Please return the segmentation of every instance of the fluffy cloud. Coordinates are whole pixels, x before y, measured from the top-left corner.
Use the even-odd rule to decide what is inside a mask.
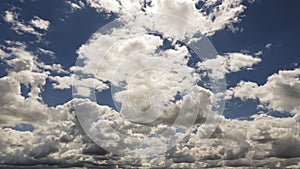
[[[119,12],[120,10],[120,3],[118,1],[114,0],[110,1],[104,0],[88,0],[88,5],[89,5],[94,8],[96,8],[99,12],[104,10],[108,12]]]
[[[38,101],[35,95],[40,89],[34,88],[31,92],[29,98],[25,98],[21,96],[20,85],[19,81],[13,77],[4,77],[0,79],[1,88],[1,92],[2,96],[0,105],[2,117],[0,123],[1,126],[8,125],[13,125],[18,124],[24,122],[31,123],[29,122],[38,123],[42,123],[47,120],[51,119],[51,110],[45,105],[44,105]]]
[[[6,41],[6,45],[0,46],[3,50],[1,57],[4,63],[8,66],[7,70],[8,76],[2,77],[0,81],[2,89],[1,91],[3,96],[0,102],[1,108],[1,113],[3,117],[1,120],[1,126],[8,125],[13,125],[24,122],[31,123],[36,123],[40,124],[52,118],[51,108],[41,102],[42,98],[41,98],[40,94],[43,89],[43,87],[46,83],[46,79],[50,76],[50,72],[46,71],[47,69],[52,71],[56,71],[58,72],[62,71],[61,66],[59,64],[51,66],[43,63],[38,60],[36,55],[31,52],[27,50],[27,47],[24,43],[11,41]],[[29,91],[26,97],[22,95],[21,88],[21,83],[30,90]]]
[[[241,53],[227,53],[223,56],[218,56],[215,58],[206,60],[198,64],[199,68],[205,70],[210,70],[211,72],[211,77],[216,79],[220,79],[224,78],[225,74],[235,72],[237,72],[243,69],[251,69],[253,65],[258,63],[261,62],[261,58],[253,57],[249,55]]]
[[[13,11],[7,10],[6,12],[5,10],[5,15],[3,17],[4,20],[12,26],[11,29],[14,30],[17,34],[21,35],[25,33],[28,33],[34,35],[38,38],[41,38],[43,35],[43,31],[41,34],[41,32],[36,30],[30,25],[25,23],[23,20],[19,19],[19,14]],[[34,16],[34,17],[30,22],[33,26],[40,29],[44,31],[49,29],[50,23],[50,22],[42,19],[37,16]]]
[[[91,80],[95,82],[111,84],[113,98],[117,102],[115,111],[105,106],[97,106],[84,102],[76,102],[75,107],[84,113],[78,116],[83,122],[83,127],[96,143],[116,150],[121,150],[120,145],[126,145],[127,149],[125,152],[130,153],[138,145],[142,143],[149,146],[138,150],[142,153],[153,153],[152,145],[158,143],[159,139],[154,138],[150,141],[142,142],[138,140],[150,134],[155,135],[164,130],[168,131],[163,139],[168,140],[168,136],[174,136],[174,141],[184,135],[176,130],[187,130],[193,122],[189,119],[195,119],[197,124],[204,123],[211,107],[213,100],[217,98],[212,92],[196,85],[201,77],[197,76],[197,69],[188,65],[191,55],[186,45],[178,43],[179,39],[190,45],[202,40],[193,36],[200,32],[209,35],[239,20],[238,15],[245,9],[240,1],[224,1],[220,3],[210,1],[204,4],[203,8],[211,8],[209,14],[197,8],[195,2],[181,1],[170,2],[166,1],[133,2],[127,1],[107,1],[89,0],[86,4],[98,10],[120,14],[117,27],[108,31],[104,28],[95,33],[89,41],[78,49],[78,64],[71,68],[75,75],[60,77],[52,77],[51,80],[56,81],[55,88],[70,88],[70,77],[78,78],[74,85],[76,94],[84,98],[93,96],[91,87],[79,82],[87,83]],[[200,67],[205,65],[211,69],[215,76],[215,66],[223,65],[222,70],[216,73],[222,73],[213,77],[218,80],[224,78],[224,73],[236,72],[246,68],[250,68],[255,64],[261,61],[261,59],[239,53],[229,53],[224,56],[220,56],[206,60]],[[108,126],[115,125],[115,129],[131,137],[117,136]],[[210,130],[214,130],[213,123],[201,129],[207,137]],[[135,14],[137,13],[146,13],[150,16],[131,17],[127,14]],[[168,49],[163,49],[164,41],[169,41],[173,47]],[[167,15],[157,15],[152,13],[163,13]],[[107,88],[100,86],[99,91]],[[185,40],[193,37],[192,41]],[[171,126],[175,121],[176,127]],[[112,144],[111,139],[117,141]],[[141,130],[135,131],[138,127]],[[180,99],[179,94],[183,94]],[[184,111],[184,115],[179,114]],[[194,23],[190,25],[186,23]]]
[[[260,86],[253,82],[246,82],[242,81],[235,87],[229,90],[230,95],[243,99],[258,99],[261,103],[263,107],[264,105],[267,109],[283,112],[287,112],[297,114],[300,112],[299,101],[300,103],[300,96],[299,92],[300,86],[299,78],[300,74],[300,69],[298,68],[293,70],[282,70],[270,76],[265,84]]]
[[[176,16],[183,19],[188,22],[193,24],[202,34],[211,35],[215,32],[219,30],[223,29],[227,26],[232,28],[232,24],[239,21],[239,15],[243,12],[245,8],[242,4],[242,0],[225,0],[220,3],[216,1],[182,1],[178,0],[174,1],[164,0],[134,1],[128,1],[122,0],[118,1],[114,0],[113,1],[103,0],[87,0],[87,4],[92,7],[96,9],[100,12],[105,11],[109,13],[111,12],[122,15],[133,15],[144,11],[147,13],[161,13]],[[167,19],[165,25],[172,25],[172,20]],[[200,8],[196,8],[197,4],[201,4],[202,2],[203,4]]]
[[[41,19],[40,17],[36,16],[34,16],[32,20],[31,19],[30,23],[37,28],[44,30],[48,30],[50,25],[50,22],[47,20]]]
[[[35,30],[32,26],[24,24],[24,22],[20,21],[18,18],[18,14],[10,11],[5,11],[5,13],[4,17],[3,17],[6,22],[11,24],[12,25],[12,29],[17,33],[20,34],[29,33],[37,36],[41,36],[42,34],[36,31]]]
[[[76,76],[77,75],[73,75],[71,76],[53,76],[49,78],[53,83],[52,84],[53,88],[56,89],[68,89],[72,88],[73,84],[76,89],[76,91],[74,91],[74,94],[78,94],[83,96],[88,97],[91,95],[92,95],[91,90],[96,89],[94,90],[101,91],[108,88],[108,85],[107,85],[101,81],[98,80],[94,78],[87,78],[81,79]]]
[[[179,19],[169,16],[175,27],[168,29],[170,25],[165,23],[166,17],[159,15],[154,17],[141,15],[140,17],[123,17],[119,19],[116,27],[107,31],[105,27],[94,34],[89,41],[78,49],[78,64],[70,69],[74,72],[74,77],[79,79],[73,85],[76,97],[89,99],[94,101],[90,86],[85,85],[85,91],[83,82],[89,84],[87,79],[97,81],[111,85],[112,96],[116,104],[116,110],[111,110],[106,106],[99,106],[85,102],[78,102],[74,105],[83,127],[88,134],[96,143],[116,153],[143,156],[167,150],[168,146],[167,142],[178,143],[195,123],[202,124],[210,114],[211,104],[216,97],[213,92],[197,85],[200,78],[195,67],[187,65],[192,57],[187,45],[179,43],[179,39],[185,40],[198,32],[187,29],[175,29],[183,26],[175,22]],[[54,77],[54,81],[67,81],[68,77]],[[203,129],[209,136],[208,130],[212,130],[215,124]],[[171,47],[163,47],[164,41],[171,43]],[[159,151],[156,145],[161,145]],[[55,87],[68,87],[68,85]],[[109,126],[115,125],[113,129]]]
[[[275,167],[297,166],[300,154],[296,147],[300,144],[299,136],[299,121],[296,117],[284,118],[276,118],[264,115],[259,115],[255,116],[253,121],[246,121],[222,119],[219,131],[214,134],[211,138],[204,140],[199,139],[202,133],[201,126],[194,128],[198,130],[187,138],[185,142],[168,151],[166,157],[159,157],[147,160],[145,159],[133,159],[114,156],[98,146],[89,139],[82,130],[79,123],[72,106],[73,101],[60,106],[52,110],[55,114],[55,121],[49,121],[43,125],[36,125],[34,132],[23,132],[10,129],[1,129],[1,149],[3,153],[0,157],[2,164],[19,164],[34,165],[43,164],[63,166],[71,164],[84,167],[88,162],[90,166],[145,166],[156,166],[176,168],[185,167],[243,167]],[[139,129],[125,123],[123,125],[124,129]],[[102,132],[106,137],[110,136],[110,132]],[[290,144],[285,144],[287,140]]]
[[[264,115],[255,116],[253,121],[249,121],[231,120],[223,119],[220,125],[221,132],[220,132],[209,139],[200,141],[199,138],[199,132],[191,136],[186,143],[177,146],[171,151],[169,151],[168,159],[170,166],[175,168],[186,167],[266,167],[282,167],[290,165],[297,165],[299,158],[299,150],[296,148],[300,142],[299,137],[299,122],[294,118],[283,118],[279,119]],[[292,144],[287,144],[287,141]]]
[[[84,1],[80,1],[76,0],[77,1],[74,0],[70,0],[72,1],[66,1],[67,4],[69,4],[72,10],[72,11],[79,10],[85,7],[85,2]]]

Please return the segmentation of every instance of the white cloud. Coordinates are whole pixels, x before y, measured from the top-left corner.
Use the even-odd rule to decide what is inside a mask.
[[[36,55],[31,52],[27,50],[27,47],[25,43],[10,41],[6,41],[6,45],[1,46],[2,50],[4,54],[1,57],[4,63],[8,65],[7,71],[8,75],[1,78],[0,82],[2,87],[3,87],[2,94],[4,96],[0,101],[0,107],[3,117],[0,123],[1,126],[6,125],[12,125],[24,122],[30,122],[39,124],[49,120],[52,116],[51,112],[51,108],[44,104],[40,95],[44,85],[46,84],[46,80],[49,76],[50,72],[46,71],[48,69],[57,73],[64,71],[59,64],[47,65],[39,61]],[[21,89],[21,84],[25,85],[29,90],[26,98],[22,96]]]
[[[81,9],[85,7],[85,3],[83,1],[79,0],[80,1],[76,0],[77,1],[72,0],[74,1],[66,1],[67,4],[69,4],[72,10],[73,11]]]
[[[4,20],[9,23],[10,23],[14,22],[16,17],[13,12],[9,11],[5,11]]]
[[[300,112],[300,108],[299,104],[300,100],[300,82],[299,78],[300,74],[300,68],[292,70],[282,70],[270,76],[265,84],[260,86],[255,83],[251,82],[241,82],[235,87],[230,89],[230,90],[234,97],[238,97],[244,99],[258,99],[261,104],[265,105],[267,109],[283,112],[287,112],[291,113],[296,114]]]
[[[264,48],[269,49],[273,46],[272,43],[269,43],[264,46],[266,47]]]
[[[39,18],[41,17],[35,16],[34,15],[33,19],[31,19],[30,23],[37,28],[44,30],[48,30],[50,26],[50,21]]]
[[[12,12],[7,10],[6,12],[5,10],[4,20],[12,25],[12,29],[17,33],[21,35],[25,33],[29,33],[35,35],[39,37],[43,35],[42,34],[36,31],[32,26],[24,24],[24,22],[20,21],[18,17],[19,15],[19,14]]]
[[[56,57],[54,52],[53,51],[41,48],[38,48],[37,52],[41,54],[46,55],[52,58],[53,59],[57,58]]]
[[[22,132],[9,129],[0,129],[1,136],[0,139],[0,148],[3,153],[0,156],[1,161],[5,164],[10,163],[26,164],[29,162],[33,165],[44,164],[54,162],[61,165],[83,163],[89,163],[89,165],[101,166],[109,163],[118,164],[120,168],[124,164],[138,165],[155,167],[155,166],[179,168],[180,167],[228,167],[232,166],[249,167],[267,167],[271,168],[276,166],[283,168],[287,166],[297,166],[299,162],[299,151],[295,147],[299,146],[299,122],[296,117],[282,118],[276,118],[265,115],[259,115],[255,116],[253,121],[230,120],[221,118],[222,122],[219,130],[215,132],[211,138],[204,140],[199,139],[203,133],[202,126],[194,128],[198,131],[186,139],[186,143],[179,144],[173,149],[169,151],[166,156],[145,160],[138,161],[137,159],[115,158],[110,154],[93,143],[82,131],[72,105],[76,99],[52,110],[55,114],[56,121],[49,121],[42,124],[34,124],[36,129],[32,132]],[[106,114],[105,118],[107,123],[111,123],[110,119],[114,119],[118,124],[115,129],[119,131],[123,131],[127,134],[135,135],[139,133],[146,133],[150,130],[145,130],[142,125],[138,124],[127,123],[124,121],[119,121],[118,114],[107,107],[101,107],[102,113]],[[112,132],[105,130],[102,132],[93,132],[96,134],[102,134],[101,138],[115,137]],[[94,130],[105,129],[105,123],[97,121]],[[108,144],[115,144],[117,140],[114,142],[105,142]],[[81,115],[90,116],[87,113]],[[130,145],[130,141],[125,143]]]
[[[196,9],[195,4],[199,1],[184,1],[178,0],[174,1],[166,0],[160,0],[138,1],[132,1],[122,0],[118,1],[114,0],[88,0],[88,5],[94,8],[100,12],[105,11],[109,13],[111,12],[123,15],[132,15],[140,13],[144,9],[148,13],[160,13],[172,15],[179,17],[192,24],[203,34],[210,35],[219,30],[224,29],[227,25],[232,29],[232,24],[239,21],[239,15],[243,12],[245,8],[242,4],[242,0],[226,0],[221,2],[219,5],[217,1],[205,1],[203,6],[207,8],[212,8],[210,13],[203,12],[201,9]],[[165,19],[166,25],[174,24],[171,20]],[[151,5],[144,6],[144,3]]]
[[[198,140],[202,132],[199,128],[197,133],[191,136],[186,144],[179,145],[178,144],[174,150],[169,152],[170,154],[168,157],[172,162],[172,167],[186,166],[209,167],[227,167],[231,166],[250,167],[273,167],[276,165],[275,161],[279,163],[277,167],[282,167],[290,165],[298,165],[299,155],[300,157],[298,149],[293,149],[290,147],[297,147],[300,142],[299,137],[299,126],[295,118],[276,118],[264,115],[259,115],[252,121],[231,120],[223,119],[220,125],[220,132],[217,132],[212,138],[205,140]],[[191,146],[184,146],[186,145],[193,145]],[[291,145],[287,142],[290,141]]]
[[[34,29],[31,25],[27,24],[21,19],[19,19],[20,14],[17,13],[9,10],[6,10],[4,15],[3,18],[7,23],[11,24],[11,29],[15,31],[17,34],[21,35],[25,33],[28,33],[34,35],[38,38],[40,39],[44,34],[44,32],[41,33],[41,32]],[[44,31],[47,31],[50,25],[50,22],[42,19],[37,16],[34,16],[34,17],[30,22],[33,26],[40,29]]]
[[[114,0],[109,1],[105,0],[88,0],[88,5],[89,5],[94,8],[98,10],[100,12],[106,10],[104,11],[110,12],[114,12],[118,13],[120,10],[120,3],[118,1]]]
[[[31,96],[25,99],[21,94],[20,87],[20,82],[13,77],[4,77],[0,79],[2,99],[0,101],[0,106],[2,117],[0,121],[1,126],[9,125],[13,125],[24,122],[31,123],[35,123],[39,124],[51,119],[50,109],[45,105],[39,102],[34,96],[38,89],[36,88],[31,91]]]
[[[99,91],[101,91],[108,88],[108,86],[102,82],[94,78],[90,78],[80,79],[74,75],[70,76],[65,76],[59,77],[61,76],[56,76],[50,77],[50,80],[54,82],[53,84],[52,84],[55,89],[68,89],[72,87],[74,83],[75,87],[82,89],[80,90],[87,89],[88,93],[79,93],[85,96],[89,96],[91,93],[88,92],[93,88]],[[75,91],[74,90],[75,94],[80,91]]]
[[[0,50],[0,58],[3,59],[8,57],[10,55],[8,54],[4,51],[1,49]]]
[[[199,68],[205,70],[211,70],[211,77],[218,79],[224,78],[225,74],[235,72],[237,72],[243,69],[247,69],[248,70],[252,68],[252,66],[261,62],[261,59],[257,57],[253,57],[249,55],[241,53],[227,53],[223,55],[225,56],[218,56],[215,58],[206,60],[198,63]]]
[[[217,6],[209,15],[200,12],[195,6],[195,2],[187,2],[153,1],[144,10],[148,13],[161,12],[178,16],[160,15],[152,17],[143,16],[135,18],[128,15],[140,12],[144,4],[138,1],[134,3],[119,1],[109,1],[111,2],[92,0],[88,4],[100,11],[119,13],[123,17],[119,18],[120,26],[109,31],[100,31],[94,34],[90,40],[79,48],[77,52],[80,64],[70,68],[83,83],[88,78],[102,82],[107,82],[113,84],[112,90],[122,88],[112,93],[115,101],[121,103],[122,107],[117,107],[117,111],[109,109],[105,106],[97,108],[86,103],[78,103],[81,110],[96,110],[90,120],[87,114],[77,117],[87,119],[83,126],[96,142],[115,149],[121,150],[120,145],[126,145],[125,152],[130,153],[142,142],[135,138],[144,138],[145,134],[155,133],[169,127],[175,122],[186,131],[191,123],[190,119],[196,120],[197,125],[203,123],[209,113],[214,94],[210,91],[196,85],[200,78],[195,75],[196,69],[187,65],[191,56],[189,50],[186,45],[176,44],[176,40],[183,40],[196,34],[197,30],[206,34],[212,34],[216,31],[222,29],[228,24],[238,21],[238,14],[242,12],[244,8],[240,1],[225,1],[217,5],[222,11],[217,10]],[[225,66],[220,71],[222,75],[226,73],[239,71],[243,68],[251,68],[254,64],[259,63],[262,59],[239,53],[230,53],[216,58]],[[55,88],[70,88],[69,78],[73,75],[62,77],[53,77],[52,80],[58,82]],[[176,127],[171,127],[163,140],[168,140],[168,135],[178,139],[184,134],[176,132]],[[87,86],[83,88],[78,87],[76,94],[86,97],[91,96],[91,91]],[[136,139],[125,136],[121,137],[115,135],[114,130],[106,129],[113,124],[120,131]],[[169,49],[160,49],[164,39],[169,39],[174,47]],[[214,124],[210,125],[200,129],[208,135]],[[144,149],[138,149],[141,153],[154,152],[151,146]],[[145,143],[152,145],[158,143],[159,138]],[[153,120],[153,117],[157,118],[148,125],[153,127],[139,124]],[[184,19],[191,23],[196,23],[195,28],[179,18]],[[183,97],[175,99],[176,93],[184,93]],[[102,112],[103,119],[96,120],[100,112]],[[119,118],[120,114],[126,117],[130,121]],[[117,143],[107,142],[114,137]],[[152,33],[157,31],[162,37]],[[217,66],[213,62],[210,66]],[[158,81],[152,80],[156,78],[160,79]],[[165,144],[161,149],[166,149]],[[122,5],[129,3],[126,7]],[[138,127],[141,130],[135,131]],[[224,77],[216,76],[221,79]]]

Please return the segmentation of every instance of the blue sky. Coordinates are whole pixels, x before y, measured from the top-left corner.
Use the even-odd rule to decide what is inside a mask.
[[[75,116],[71,105],[80,103],[72,97],[72,78],[80,74],[89,75],[94,60],[98,61],[102,58],[94,58],[100,53],[96,53],[106,45],[99,43],[98,49],[93,46],[95,42],[101,42],[102,35],[97,31],[107,24],[118,18],[122,18],[138,12],[163,12],[172,14],[194,23],[199,32],[207,36],[220,56],[211,61],[200,63],[213,72],[219,73],[226,78],[226,103],[223,116],[215,118],[223,122],[215,130],[216,138],[225,134],[224,142],[221,146],[226,147],[230,142],[237,145],[227,148],[225,153],[208,150],[208,155],[202,159],[184,163],[189,167],[202,164],[206,157],[217,155],[217,162],[225,160],[224,167],[229,166],[237,161],[227,159],[242,159],[246,161],[253,160],[254,165],[241,161],[236,165],[247,166],[262,166],[273,167],[274,157],[281,162],[285,161],[282,157],[290,151],[288,147],[281,151],[276,145],[284,146],[283,140],[294,140],[294,148],[300,145],[299,133],[295,135],[278,134],[281,128],[295,134],[299,127],[300,108],[299,81],[300,75],[299,70],[300,60],[298,42],[300,36],[298,19],[300,15],[298,8],[300,1],[292,0],[287,2],[276,0],[271,2],[259,0],[253,2],[236,0],[212,1],[200,2],[202,11],[195,8],[196,2],[190,1],[176,2],[149,0],[148,4],[119,0],[108,1],[104,0],[59,1],[21,0],[16,1],[2,0],[0,7],[0,59],[0,83],[3,97],[0,101],[0,113],[4,117],[0,121],[1,131],[4,135],[10,132],[21,138],[23,133],[29,132],[27,140],[37,143],[29,152],[27,143],[22,144],[20,152],[27,151],[28,156],[16,163],[20,165],[32,165],[52,162],[59,165],[69,165],[66,154],[70,153],[74,163],[79,166],[85,166],[90,161],[81,161],[83,156],[91,155],[92,164],[97,166],[100,162],[94,152],[103,151],[101,146],[110,141],[99,144],[93,137],[78,141],[83,134],[78,131],[82,128],[90,137],[90,133],[86,131],[80,115]],[[107,67],[103,66],[104,75],[91,74],[91,78],[99,80],[95,84],[100,86],[96,91],[101,110],[107,112],[105,105],[113,109],[110,115],[130,111],[130,105],[120,92],[116,97],[111,97],[111,88],[105,88],[107,84],[115,84],[109,73],[114,70],[115,62],[124,62],[119,58],[113,55],[108,59],[103,58],[105,63],[112,63]],[[6,155],[0,156],[0,164],[6,165],[11,163],[10,158],[19,157],[18,150],[8,151],[12,147],[4,137],[0,139],[0,148]],[[158,46],[160,37],[152,35],[131,38],[150,49]],[[183,158],[184,150],[178,148],[170,159],[176,167],[180,166],[175,160],[189,161],[187,158],[195,159],[192,153]],[[202,128],[196,125],[197,132],[187,140],[187,144],[192,144],[188,152],[192,152],[196,149],[202,149],[193,143],[200,138]],[[138,101],[144,100],[143,91],[146,96],[148,91],[135,86],[134,89],[141,90],[132,96],[134,103],[143,108],[146,103]],[[295,150],[291,156],[291,165],[299,165],[300,151]],[[231,133],[230,125],[242,129],[246,126],[257,126],[253,131],[235,131]],[[43,133],[48,138],[43,141],[54,146],[49,148],[43,144],[37,144],[39,133]],[[184,50],[181,45],[169,49],[181,56]],[[260,123],[279,128],[275,131],[258,127]],[[84,66],[75,65],[78,57],[87,59]],[[123,104],[122,111],[114,107],[114,98]],[[88,79],[81,79],[85,86],[89,92],[91,84]],[[120,49],[114,49],[122,55],[125,51],[118,51],[130,43],[130,37],[128,42],[120,45]],[[234,137],[234,132],[247,140],[239,144],[240,140]],[[134,71],[134,60],[132,64],[122,70]],[[80,146],[84,148],[74,151],[68,150],[68,146],[73,147]],[[206,117],[204,105],[201,110],[199,117]],[[101,35],[93,41],[88,41],[92,35]],[[157,164],[153,161],[140,160],[141,163]],[[202,88],[198,90],[203,95],[210,93]],[[45,132],[48,130],[59,131],[63,132],[59,134]],[[267,142],[263,145],[257,142],[259,138]],[[263,162],[255,161],[261,153]],[[164,26],[175,24],[167,20]],[[219,60],[225,68],[216,66]],[[269,151],[264,151],[262,147],[271,147]],[[239,152],[235,155],[230,155],[229,151]],[[188,70],[177,66],[176,70]],[[149,60],[148,64],[153,64],[154,60]],[[207,145],[213,147],[212,143],[208,141]],[[63,158],[61,164],[56,159]],[[227,1],[232,4],[224,7]],[[215,166],[213,161],[207,165]],[[218,11],[217,5],[224,10]],[[143,9],[135,9],[135,5]],[[115,39],[114,35],[110,35],[111,39]],[[64,139],[68,140],[65,147]],[[24,64],[31,68],[24,68]],[[56,122],[51,121],[54,116]],[[84,154],[85,150],[91,154]],[[123,161],[116,161],[117,165]],[[198,66],[193,69],[202,69]],[[212,18],[219,21],[215,23]],[[169,85],[171,93],[173,88]],[[133,27],[130,31],[136,31]],[[207,98],[201,98],[205,102]],[[244,135],[240,133],[251,133]],[[145,125],[155,125],[155,123]]]
[[[296,21],[299,15],[299,11],[295,8],[299,5],[299,1],[291,1],[288,3],[284,3],[276,0],[271,3],[264,1],[257,1],[256,3],[249,5],[242,20],[238,25],[244,30],[241,32],[233,33],[228,30],[224,30],[217,33],[210,39],[219,53],[226,52],[246,50],[252,53],[255,53],[261,50],[263,51],[262,57],[262,62],[254,66],[254,70],[250,71],[242,71],[230,74],[226,76],[227,83],[229,87],[235,86],[240,80],[253,81],[259,84],[264,84],[269,76],[283,69],[293,69],[299,65],[300,56],[297,54],[298,48],[297,42],[300,36],[299,31],[299,22]],[[232,117],[243,117],[243,114],[250,115],[257,113],[255,102],[241,103],[237,101],[241,108],[234,107],[232,108],[230,103],[228,112],[224,112],[225,116]],[[272,44],[271,49],[266,49],[265,46],[270,43]],[[281,114],[279,116],[285,116],[288,114]],[[243,112],[242,114],[237,112]]]

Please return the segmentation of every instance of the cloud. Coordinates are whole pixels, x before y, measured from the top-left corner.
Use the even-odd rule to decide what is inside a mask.
[[[50,23],[48,20],[41,19],[40,17],[36,16],[33,17],[29,23],[32,25],[26,24],[23,20],[19,19],[20,14],[10,10],[6,10],[4,15],[3,18],[7,23],[11,24],[11,29],[15,31],[17,34],[21,35],[25,33],[28,33],[34,35],[38,38],[40,39],[44,34],[45,32],[43,31],[47,31],[49,29]],[[41,30],[42,31],[38,31],[34,29],[31,25]]]
[[[8,125],[11,126],[24,122],[40,124],[52,118],[52,109],[43,103],[40,94],[43,89],[43,87],[46,83],[46,79],[50,76],[51,73],[45,70],[50,70],[56,73],[60,73],[62,71],[61,65],[57,64],[51,65],[51,66],[39,61],[36,55],[26,49],[28,48],[25,43],[20,42],[16,41],[6,41],[6,45],[1,46],[3,53],[1,56],[2,61],[8,66],[7,71],[7,76],[1,78],[0,82],[2,88],[2,96],[4,96],[0,101],[0,106],[2,117],[0,124],[2,126]],[[21,89],[21,83],[29,89],[28,97],[22,96]]]
[[[270,49],[272,47],[272,43],[269,43],[265,45],[266,50],[267,49]]]
[[[286,158],[290,158],[299,157],[300,155],[300,150],[294,147],[299,147],[300,145],[300,140],[298,137],[292,136],[288,136],[288,137],[277,140],[272,143],[272,155],[277,157]],[[285,144],[288,143],[290,144]]]
[[[260,86],[253,82],[246,82],[242,81],[235,87],[230,89],[229,93],[236,97],[243,99],[258,99],[262,105],[271,110],[283,112],[288,112],[294,114],[299,113],[300,108],[298,103],[300,102],[300,95],[299,93],[300,85],[299,81],[300,69],[298,68],[292,70],[281,70],[277,73],[270,76],[265,84]]]
[[[85,134],[82,130],[72,106],[74,100],[51,110],[55,112],[55,121],[49,121],[43,124],[35,124],[35,130],[32,132],[22,132],[9,129],[0,129],[1,135],[1,149],[3,153],[0,157],[3,164],[24,164],[36,165],[43,164],[63,166],[71,164],[74,166],[85,166],[85,164],[96,166],[118,165],[119,167],[124,165],[131,166],[167,166],[172,168],[187,167],[227,167],[231,166],[250,167],[274,167],[276,163],[278,167],[282,167],[298,165],[299,157],[299,151],[293,147],[299,145],[299,122],[296,117],[282,118],[276,118],[265,115],[259,115],[255,116],[253,121],[232,120],[221,118],[220,130],[213,137],[200,141],[203,126],[195,127],[197,131],[189,136],[184,144],[179,144],[173,149],[167,153],[168,155],[164,157],[160,157],[148,160],[143,159],[130,161],[130,159],[114,156],[96,145]],[[116,129],[135,133],[139,132],[137,126],[131,126],[134,124],[123,123],[115,127],[121,127]],[[94,132],[98,134],[105,134],[105,137],[111,137],[110,132]],[[109,117],[118,121],[116,117]],[[95,123],[98,124],[105,125],[105,123]],[[109,108],[105,111],[111,111]]]
[[[240,71],[244,69],[251,69],[253,65],[257,64],[262,61],[261,60],[260,58],[241,53],[227,53],[223,55],[225,56],[220,56],[220,55],[215,58],[206,60],[198,63],[199,68],[203,70],[210,70],[211,72],[211,77],[215,78],[216,79],[220,79],[224,78],[225,74],[236,72]]]
[[[50,26],[50,22],[47,20],[41,19],[40,17],[36,16],[34,16],[33,19],[31,19],[30,23],[37,28],[44,30],[48,30]]]
[[[147,5],[138,1],[134,3],[119,1],[105,2],[107,1],[88,1],[92,7],[100,11],[119,13],[121,17],[118,21],[120,26],[108,31],[104,29],[95,33],[89,41],[81,46],[77,51],[79,64],[71,68],[75,75],[60,77],[53,77],[52,80],[57,82],[56,88],[70,88],[69,78],[73,77],[78,78],[76,94],[84,98],[92,96],[91,86],[83,86],[80,82],[84,82],[88,79],[105,83],[110,83],[114,100],[123,106],[113,110],[106,106],[95,105],[86,101],[78,102],[74,105],[79,107],[78,118],[82,118],[82,126],[95,142],[114,151],[120,151],[125,154],[132,154],[137,146],[143,143],[149,146],[141,147],[136,150],[140,155],[154,152],[158,150],[153,149],[152,145],[159,144],[159,138],[143,141],[146,135],[151,134],[155,135],[162,131],[167,130],[161,139],[166,140],[174,137],[173,141],[180,140],[185,133],[175,132],[179,130],[185,131],[196,121],[200,126],[209,115],[213,100],[219,98],[210,91],[196,85],[200,78],[196,76],[197,69],[188,65],[191,55],[187,46],[202,39],[195,38],[185,44],[176,43],[180,40],[185,40],[191,38],[199,32],[212,35],[215,31],[223,29],[228,24],[238,21],[238,14],[242,12],[244,8],[240,1],[226,1],[220,4],[207,4],[207,8],[216,5],[208,16],[202,13],[195,7],[195,3],[185,1],[181,2],[167,3],[170,1],[152,1]],[[216,66],[216,62],[209,64],[209,60],[216,60],[224,66],[214,78],[218,80],[224,78],[225,73],[236,72],[246,68],[250,68],[262,59],[241,53],[229,53],[221,56],[204,61],[205,66]],[[214,123],[198,130],[205,132],[201,137],[208,136],[214,129]],[[142,9],[151,16],[131,17],[127,14],[132,14]],[[247,149],[241,148],[237,153],[228,151],[228,158],[239,156],[239,152],[243,153]],[[169,40],[173,48],[162,49],[165,40]],[[116,130],[126,134],[121,136],[109,127],[114,124]],[[161,12],[174,15],[173,17],[169,15],[150,15],[157,12]],[[192,26],[180,19],[184,18],[187,22],[200,23],[202,24]],[[119,145],[126,145],[127,149],[123,150]],[[167,145],[162,145],[160,150],[165,150]],[[226,15],[217,8],[227,11]],[[183,93],[182,97],[178,98],[178,94]],[[130,5],[121,6],[127,3]],[[104,117],[98,120],[99,116]],[[175,127],[171,125],[175,122]],[[124,116],[125,120],[120,117]],[[114,142],[110,142],[113,138]]]
[[[24,24],[24,22],[19,20],[19,14],[6,10],[5,13],[4,17],[3,17],[6,22],[11,24],[12,25],[12,29],[18,34],[21,35],[25,33],[29,33],[41,38],[42,34],[36,31],[32,26]]]
[[[255,1],[256,0],[248,0],[249,3],[253,4]]]
[[[38,48],[37,53],[44,55],[46,55],[52,58],[53,59],[57,58],[55,57],[55,53],[53,51],[41,48]]]
[[[51,76],[49,79],[53,82],[52,85],[54,89],[68,89],[72,88],[73,84],[76,89],[74,89],[74,92],[75,96],[77,94],[82,95],[87,97],[91,95],[91,90],[94,89],[98,91],[101,91],[108,88],[108,85],[107,85],[101,81],[98,80],[94,78],[87,78],[81,79],[75,75],[70,75],[72,76],[61,76],[63,77],[57,76]]]
[[[120,10],[120,3],[118,1],[114,0],[110,1],[104,0],[88,0],[87,2],[91,7],[96,8],[99,12],[104,10],[108,12],[114,12],[118,13]]]
[[[294,118],[276,118],[264,115],[257,115],[253,121],[247,121],[223,119],[219,126],[221,131],[212,138],[201,141],[199,139],[200,129],[196,134],[191,136],[185,144],[177,145],[173,151],[169,151],[169,155],[168,157],[172,167],[176,168],[183,167],[193,167],[191,166],[204,167],[262,167],[281,167],[298,164],[299,156],[298,148],[291,150],[291,147],[297,147],[300,142],[299,137],[299,128],[298,121]]]
[[[85,7],[85,1],[76,1],[72,0],[70,1],[66,1],[67,4],[71,7],[72,11],[74,11],[82,9]]]
[[[144,11],[147,13],[160,13],[172,15],[179,17],[192,24],[200,30],[202,34],[209,35],[213,35],[216,31],[224,29],[227,26],[231,28],[233,27],[232,24],[240,21],[239,16],[244,10],[246,6],[242,5],[242,0],[226,0],[219,3],[216,1],[182,1],[178,0],[174,1],[164,0],[134,1],[130,1],[122,0],[118,1],[114,0],[110,1],[106,0],[87,0],[87,5],[88,5],[100,12],[114,13],[122,15],[134,15]],[[204,3],[201,9],[196,8],[196,3]],[[165,20],[165,25],[172,25],[171,20]],[[210,9],[208,14],[206,9]]]
[[[34,123],[36,129],[32,132],[23,132],[17,131],[10,129],[0,129],[1,135],[1,143],[4,145],[1,150],[2,153],[0,157],[2,164],[21,164],[25,165],[46,164],[59,164],[59,158],[63,158],[68,159],[73,162],[76,158],[71,156],[75,154],[75,150],[77,155],[81,150],[77,148],[80,146],[80,142],[74,140],[76,133],[77,128],[73,128],[74,122],[73,124],[70,117],[67,122],[61,118],[59,123],[52,121],[46,121],[42,124]],[[60,137],[65,134],[72,134],[71,139],[72,137],[73,142],[66,145],[66,143],[60,142]],[[67,118],[71,116],[68,116],[69,111],[61,117]],[[56,111],[58,113],[61,108],[57,108],[57,110],[53,109],[52,111]],[[65,109],[66,111],[68,107],[66,103]],[[57,129],[59,128],[66,128],[63,130]],[[70,148],[64,147],[66,146]]]

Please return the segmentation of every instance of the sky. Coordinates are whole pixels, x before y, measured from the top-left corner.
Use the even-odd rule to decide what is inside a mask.
[[[32,0],[2,0],[0,7],[0,134],[0,168],[118,168],[230,168],[300,168],[300,57],[298,53],[299,25],[299,1],[293,0],[286,2],[275,0],[271,2],[259,0],[82,0],[54,0],[50,1]]]

